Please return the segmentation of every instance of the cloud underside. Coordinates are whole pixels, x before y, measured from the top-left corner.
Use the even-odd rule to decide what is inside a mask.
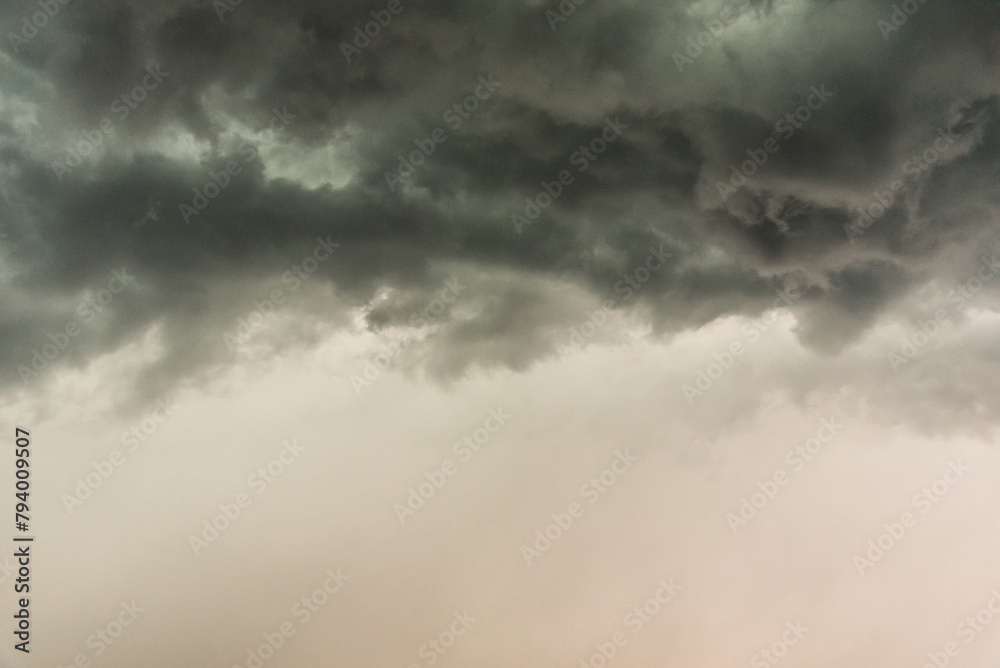
[[[662,340],[728,316],[759,317],[791,293],[797,343],[820,365],[853,352],[880,327],[917,327],[994,252],[1000,148],[996,5],[928,3],[891,31],[891,2],[586,3],[553,25],[538,5],[522,2],[405,3],[367,46],[352,46],[374,10],[366,3],[286,2],[277,7],[246,3],[221,15],[207,2],[70,4],[24,44],[6,40],[0,77],[0,276],[4,294],[0,322],[0,380],[9,392],[23,386],[22,368],[69,323],[81,328],[51,366],[81,366],[156,333],[157,352],[135,380],[151,392],[202,376],[237,359],[226,338],[278,288],[285,299],[246,355],[269,355],[346,331],[390,332],[417,340],[413,362],[435,378],[456,380],[473,368],[524,369],[557,353],[573,328],[602,306],[628,326]],[[990,352],[973,327],[941,357],[944,370],[975,372]],[[959,322],[969,309],[993,310],[997,286],[988,284],[950,317]],[[115,270],[136,278],[97,311]],[[915,389],[945,402],[966,400],[930,382]],[[17,31],[30,2],[12,9],[3,31]],[[450,279],[464,286],[452,303],[438,299]],[[871,372],[871,385],[895,387],[899,378]],[[727,5],[734,7],[722,28],[708,30]]]

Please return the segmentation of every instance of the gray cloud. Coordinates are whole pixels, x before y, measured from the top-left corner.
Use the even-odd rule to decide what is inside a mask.
[[[482,277],[473,289],[486,306],[473,320],[444,322],[426,357],[438,373],[457,378],[471,365],[524,367],[553,353],[544,332],[571,326],[580,316],[558,305],[564,280],[605,300],[621,276],[638,266],[650,244],[674,248],[674,257],[624,309],[640,309],[660,336],[696,327],[728,314],[760,314],[780,287],[801,287],[805,299],[796,308],[801,342],[821,353],[840,351],[913,291],[935,279],[956,247],[971,252],[993,221],[998,147],[995,8],[984,2],[958,7],[932,3],[884,40],[876,22],[890,15],[892,3],[786,2],[751,5],[681,73],[671,57],[724,3],[583,5],[553,32],[540,5],[513,2],[410,5],[348,64],[340,46],[371,18],[366,3],[243,4],[220,20],[210,2],[70,4],[17,53],[7,44],[1,113],[4,307],[0,378],[9,389],[22,384],[17,371],[114,268],[128,267],[138,278],[53,364],[81,365],[159,325],[164,351],[147,381],[170,384],[228,360],[220,334],[322,236],[342,244],[335,260],[321,264],[315,277],[340,296],[320,309],[334,326],[385,289],[390,301],[368,320],[372,329],[394,324],[410,305],[430,300],[448,265]],[[887,211],[852,243],[843,230],[892,178],[906,184]],[[510,219],[565,169],[575,181],[520,235]],[[436,128],[446,129],[447,140],[394,192],[384,178]],[[715,186],[771,136],[780,148],[723,203]],[[51,165],[108,117],[115,129],[82,165],[58,176]],[[124,120],[112,114],[110,103],[138,83],[152,62],[170,73]],[[503,83],[455,130],[441,118],[445,109],[471,95],[484,74]],[[180,209],[232,160],[242,172],[187,224]],[[911,179],[906,162],[932,144],[939,128],[952,128],[964,141]],[[774,124],[806,102],[812,86],[826,86],[834,95],[787,139]],[[629,127],[593,161],[574,162],[610,117]],[[13,31],[32,3],[14,3],[4,26]],[[310,337],[291,328],[277,348],[304,343]],[[287,110],[295,119],[270,131],[275,110]],[[306,299],[286,308],[314,310]]]

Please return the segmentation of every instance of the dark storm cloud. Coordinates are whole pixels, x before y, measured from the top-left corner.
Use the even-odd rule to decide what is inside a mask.
[[[8,385],[21,383],[16,369],[77,314],[77,304],[123,266],[137,277],[54,363],[82,364],[159,325],[164,353],[149,377],[159,386],[230,360],[221,335],[324,237],[342,245],[315,275],[336,288],[341,300],[312,305],[303,292],[290,306],[343,325],[345,307],[367,305],[381,289],[390,301],[368,314],[371,329],[407,325],[406,319],[452,272],[468,278],[484,307],[473,320],[445,321],[428,362],[435,373],[455,377],[471,364],[523,367],[553,352],[551,335],[581,320],[556,286],[566,280],[606,300],[621,276],[641,265],[649,247],[664,245],[673,257],[623,309],[644,305],[660,335],[701,325],[725,314],[760,314],[785,285],[802,289],[800,340],[819,351],[837,351],[857,338],[907,294],[933,278],[950,246],[974,246],[995,218],[1000,134],[996,79],[997,9],[989,3],[928,3],[885,38],[877,25],[894,11],[890,2],[801,2],[751,3],[683,72],[673,59],[726,3],[586,3],[553,30],[543,13],[557,3],[406,2],[377,38],[346,59],[343,48],[383,5],[360,2],[244,3],[220,17],[211,3],[70,3],[23,46],[5,38],[0,118],[4,304],[0,319],[0,378]],[[329,144],[338,167],[351,175],[339,188],[273,175],[263,143],[285,148],[303,166],[310,151]],[[51,165],[106,117],[115,121],[98,156],[62,175]],[[844,230],[893,178],[905,181],[905,190],[853,243]],[[723,202],[717,185],[772,136],[781,148]],[[519,235],[510,219],[567,169],[574,181]],[[153,63],[170,73],[125,119],[116,118],[109,105],[140,83]],[[187,218],[179,208],[231,161],[242,169],[204,210]],[[391,189],[386,177],[439,127],[447,136],[403,184]],[[942,128],[964,139],[912,179],[904,170],[909,160],[931,146]],[[498,88],[455,128],[442,115],[474,94],[481,77],[496,77]],[[789,136],[775,129],[822,85],[834,94]],[[615,119],[628,127],[593,160],[573,161]],[[3,33],[17,32],[35,3],[9,3],[4,12]],[[277,109],[295,116],[262,141]],[[201,148],[201,161],[177,147],[184,135]],[[307,334],[284,330],[288,345]]]

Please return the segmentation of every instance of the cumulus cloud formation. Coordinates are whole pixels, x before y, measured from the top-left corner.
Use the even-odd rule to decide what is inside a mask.
[[[466,340],[463,359],[447,365],[453,375],[472,365],[522,366],[552,353],[545,345],[518,346],[518,355],[497,355],[498,338],[537,341],[539,329],[567,324],[556,309],[539,313],[529,304],[553,302],[552,283],[570,282],[604,299],[650,244],[674,249],[670,264],[654,275],[628,308],[646,307],[658,333],[668,335],[729,314],[760,312],[778,287],[802,288],[801,341],[819,351],[838,351],[944,269],[963,248],[970,263],[989,237],[996,163],[996,14],[988,3],[920,5],[919,15],[896,28],[891,3],[748,2],[581,5],[554,24],[544,13],[566,11],[525,3],[401,4],[385,28],[372,21],[388,10],[361,3],[284,3],[279,7],[192,2],[67,4],[28,40],[32,2],[9,6],[3,84],[5,287],[3,379],[8,387],[47,331],[72,317],[77,302],[120,266],[136,273],[136,285],[111,304],[100,328],[83,331],[62,363],[80,364],[160,324],[163,350],[157,364],[173,383],[205,364],[224,362],[227,354],[209,336],[261,293],[260,285],[302,260],[316,237],[330,237],[341,250],[315,274],[343,300],[336,311],[368,303],[385,288],[398,300],[431,293],[450,265],[472,274],[530,277],[530,289],[490,293],[491,280],[477,288],[496,305],[478,316],[486,324],[502,308],[505,328],[446,322],[445,330]],[[621,124],[613,143],[601,138],[607,119]],[[281,346],[302,344],[302,332],[289,331]]]

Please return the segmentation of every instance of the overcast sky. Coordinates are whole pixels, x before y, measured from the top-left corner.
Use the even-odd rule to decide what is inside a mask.
[[[997,534],[1000,404],[1000,5],[982,0],[387,0],[241,0],[8,0],[0,14],[0,418],[32,432],[33,632],[30,658],[3,643],[0,667],[171,666],[575,667],[870,666],[993,668],[1000,649],[1000,538]],[[14,613],[12,548],[0,546],[3,611]],[[0,488],[13,491],[12,463]]]

